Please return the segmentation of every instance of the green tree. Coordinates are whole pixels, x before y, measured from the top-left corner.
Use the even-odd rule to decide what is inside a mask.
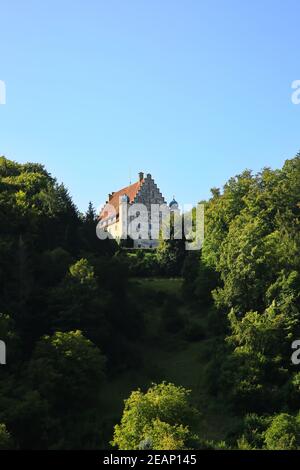
[[[212,294],[220,315],[227,315],[229,330],[225,355],[220,363],[221,390],[232,399],[240,411],[275,412],[281,406],[290,406],[292,401],[295,406],[298,401],[296,390],[290,380],[293,371],[290,361],[290,346],[293,338],[297,338],[300,333],[300,306],[299,259],[300,239],[299,235],[300,213],[300,153],[295,158],[286,162],[281,170],[273,170],[266,168],[260,173],[254,176],[248,171],[230,180],[224,187],[223,192],[215,190],[206,210],[206,236],[202,252],[202,262],[218,272],[219,282]],[[199,288],[205,284],[199,276]],[[226,336],[226,328],[222,336]]]
[[[29,364],[27,376],[31,387],[36,390],[49,406],[49,414],[51,418],[48,431],[48,448],[64,448],[70,449],[95,448],[101,435],[102,423],[100,404],[100,394],[104,379],[105,358],[94,344],[84,337],[80,331],[73,331],[65,333],[58,332],[51,336],[46,336],[39,341]]]
[[[51,327],[57,330],[69,331],[73,328],[81,330],[86,336],[102,348],[108,339],[110,331],[107,319],[111,303],[111,296],[109,290],[104,287],[100,288],[93,267],[87,259],[83,258],[78,261],[69,267],[69,271],[65,277],[58,286],[53,288],[50,292],[48,316],[51,320]]]
[[[299,449],[300,445],[300,429],[299,420],[293,416],[286,413],[282,413],[273,418],[271,424],[266,431],[265,436],[265,440],[266,446],[268,450],[295,450]]]
[[[84,337],[79,330],[68,332],[57,332],[52,336],[46,336],[39,341],[36,347],[32,358],[30,362],[28,371],[31,382],[38,391],[52,404],[62,409],[73,409],[77,407],[79,397],[86,403],[90,405],[97,402],[98,398],[98,394],[104,379],[104,370],[105,360],[98,348],[94,346],[92,342]]]
[[[90,200],[88,207],[88,208],[85,214],[84,218],[86,223],[95,224],[97,220],[96,210],[95,209],[91,201]]]
[[[184,240],[177,240],[172,239],[168,240],[161,240],[158,248],[157,249],[157,260],[162,274],[169,276],[181,276],[185,255],[185,244]]]
[[[146,438],[146,442],[148,442],[150,447],[155,450],[182,450],[187,448],[186,446],[190,439],[190,432],[188,426],[178,425],[172,425],[168,423],[164,422],[158,418],[152,421],[151,425],[146,425],[143,431]]]
[[[151,386],[145,394],[139,390],[132,392],[130,396],[125,402],[125,406],[121,422],[115,426],[112,444],[122,450],[139,449],[144,442],[148,442],[153,449],[182,449],[187,448],[192,439],[192,434],[191,429],[195,422],[198,416],[197,411],[189,404],[189,391],[182,387],[178,387],[173,384],[164,382],[160,384]]]
[[[0,423],[0,450],[10,450],[12,447],[12,441],[11,436],[7,430],[5,424]]]
[[[93,268],[88,262],[86,259],[80,259],[80,260],[70,267],[69,272],[70,270],[70,276],[74,279],[81,284],[90,284],[95,285],[94,273],[94,269]]]

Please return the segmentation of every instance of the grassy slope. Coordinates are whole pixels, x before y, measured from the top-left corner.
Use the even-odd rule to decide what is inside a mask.
[[[132,295],[138,298],[140,293],[143,301],[149,297],[144,307],[147,335],[137,343],[138,351],[142,355],[143,365],[139,370],[132,370],[123,372],[109,382],[104,394],[106,397],[104,405],[107,428],[107,436],[112,436],[112,426],[119,421],[123,408],[123,400],[129,396],[132,390],[139,388],[146,389],[152,382],[169,381],[192,390],[192,400],[202,414],[202,418],[199,422],[199,434],[204,439],[223,440],[236,421],[224,408],[223,403],[217,403],[208,393],[205,387],[204,375],[207,362],[207,349],[209,338],[191,342],[186,340],[182,331],[175,334],[167,332],[161,327],[161,306],[165,293],[178,301],[180,315],[187,321],[192,315],[188,308],[182,303],[181,294],[182,279],[152,279],[132,280],[131,285]]]

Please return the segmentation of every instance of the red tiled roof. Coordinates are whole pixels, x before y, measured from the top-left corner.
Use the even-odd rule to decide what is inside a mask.
[[[112,205],[115,209],[116,213],[117,218],[119,214],[119,200],[120,196],[127,195],[129,199],[129,202],[132,203],[142,185],[144,181],[144,179],[142,179],[137,182],[130,185],[116,192],[114,192],[111,198],[108,202],[108,204]],[[106,204],[102,210],[100,214],[99,219],[102,220],[106,218],[110,215],[110,211]]]

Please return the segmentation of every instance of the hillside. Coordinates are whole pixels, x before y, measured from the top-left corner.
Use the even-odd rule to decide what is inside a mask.
[[[205,239],[201,251],[188,252],[180,239],[161,240],[156,251],[129,251],[112,240],[101,241],[96,236],[97,215],[91,203],[85,214],[79,212],[66,188],[52,177],[42,165],[32,163],[20,164],[0,157],[0,340],[6,344],[7,364],[1,366],[0,387],[0,447],[23,449],[96,449],[114,446],[119,449],[292,449],[300,449],[300,377],[297,344],[300,337],[300,154],[276,170],[266,168],[254,176],[249,170],[230,179],[222,189],[213,188],[211,197],[205,204]]]

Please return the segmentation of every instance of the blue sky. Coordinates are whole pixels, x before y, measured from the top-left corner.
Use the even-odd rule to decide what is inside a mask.
[[[298,0],[92,0],[2,0],[0,7],[1,30],[0,53],[0,79],[5,81],[7,89],[7,104],[0,106],[0,153],[20,162],[31,161],[43,163],[52,174],[65,183],[79,208],[84,211],[90,199],[97,206],[105,200],[107,194],[136,180],[139,170],[152,173],[168,200],[174,195],[181,203],[192,203],[209,196],[210,187],[221,187],[228,178],[248,168],[258,171],[265,166],[278,167],[300,149],[300,105],[291,104],[292,82],[300,78],[299,61],[299,23],[300,5]]]

